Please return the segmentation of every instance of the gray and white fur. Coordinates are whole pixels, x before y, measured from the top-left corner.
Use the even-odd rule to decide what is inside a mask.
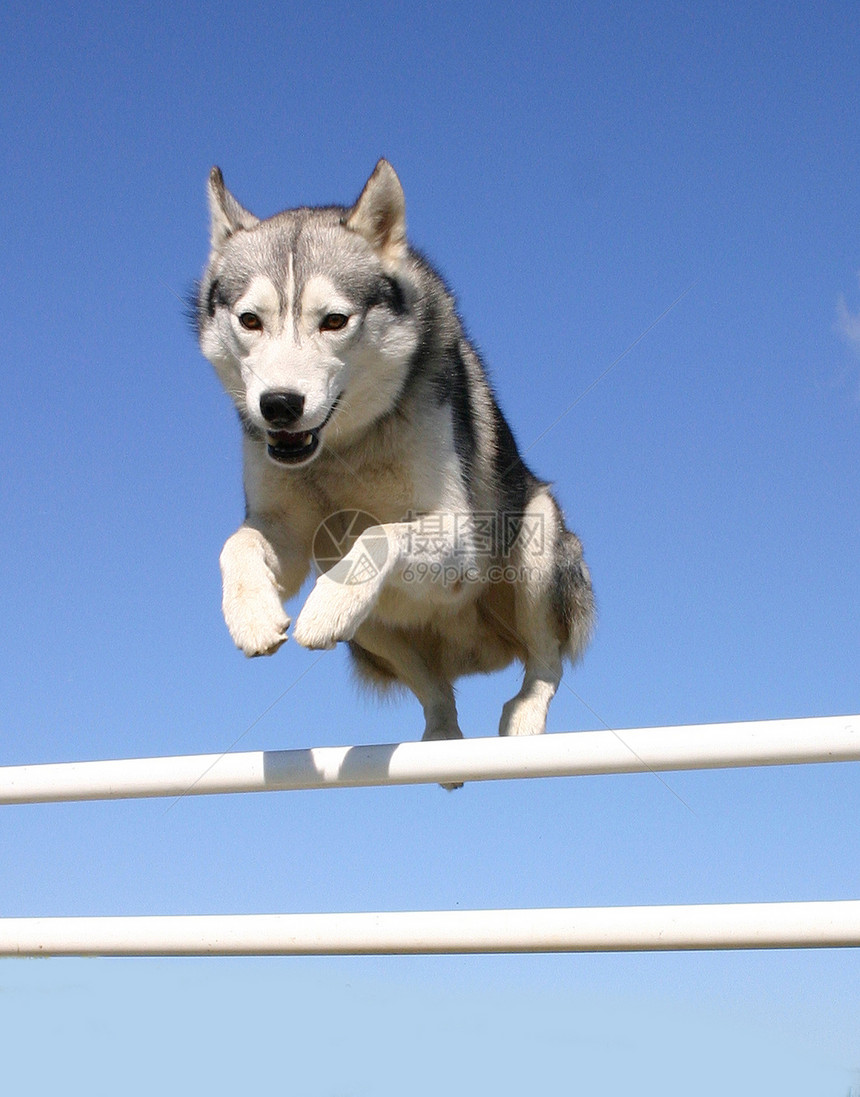
[[[460,738],[453,684],[461,675],[496,671],[518,658],[525,667],[522,688],[501,710],[500,735],[540,734],[562,674],[563,657],[576,662],[588,642],[595,613],[591,585],[578,537],[567,529],[551,490],[525,466],[475,350],[466,337],[452,297],[435,271],[406,241],[404,191],[391,165],[381,159],[353,207],[296,208],[259,221],[228,192],[217,167],[210,173],[211,251],[195,306],[200,345],[236,405],[243,429],[246,518],[221,551],[224,618],[234,642],[248,656],[273,654],[288,637],[284,602],[295,595],[315,564],[320,572],[292,630],[298,644],[320,650],[346,641],[361,673],[380,685],[401,684],[413,692],[425,710],[424,740]]]

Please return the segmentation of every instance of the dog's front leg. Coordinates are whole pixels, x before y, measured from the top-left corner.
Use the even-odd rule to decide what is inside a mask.
[[[373,610],[388,576],[397,565],[397,537],[390,535],[393,527],[380,525],[368,528],[358,538],[348,553],[330,569],[318,578],[296,621],[294,636],[298,643],[310,649],[332,649],[338,642],[351,640]]]
[[[331,649],[339,642],[353,639],[357,630],[370,616],[385,586],[397,587],[407,597],[432,603],[447,603],[458,596],[463,584],[456,581],[474,560],[464,545],[456,543],[453,530],[448,531],[444,524],[453,525],[453,517],[423,516],[420,521],[373,526],[364,531],[347,554],[331,569],[319,577],[296,622],[294,635],[297,642],[308,648]],[[421,531],[432,522],[433,536]]]
[[[283,608],[283,600],[298,589],[304,575],[292,577],[284,566],[284,553],[279,554],[261,530],[246,523],[226,541],[220,557],[223,588],[222,609],[229,632],[237,647],[249,657],[272,654],[285,642],[290,621]]]

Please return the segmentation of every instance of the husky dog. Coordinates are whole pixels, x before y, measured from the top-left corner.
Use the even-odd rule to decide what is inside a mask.
[[[590,580],[578,538],[569,530],[547,485],[524,465],[477,353],[464,333],[453,298],[434,269],[406,242],[404,191],[391,165],[381,159],[353,207],[297,208],[260,221],[227,191],[219,168],[210,173],[211,251],[194,308],[200,345],[236,405],[243,429],[246,518],[221,551],[224,618],[235,644],[248,656],[272,654],[286,641],[289,622],[282,604],[297,593],[314,565],[319,574],[292,631],[306,649],[327,649],[346,641],[360,671],[374,683],[406,685],[424,707],[424,740],[460,738],[453,683],[461,675],[494,671],[519,658],[525,669],[522,687],[502,708],[500,735],[529,735],[544,732],[547,710],[561,678],[563,656],[575,662],[588,643],[594,612]]]

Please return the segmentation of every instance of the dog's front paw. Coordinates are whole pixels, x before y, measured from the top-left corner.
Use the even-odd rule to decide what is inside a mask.
[[[317,581],[298,617],[294,630],[294,637],[299,644],[310,649],[333,649],[338,642],[350,640],[373,608],[375,592],[369,583],[345,585],[322,574]]]
[[[277,591],[272,587],[250,591],[241,588],[230,594],[225,593],[223,604],[224,618],[234,643],[248,657],[271,655],[286,641],[290,620],[283,608]]]

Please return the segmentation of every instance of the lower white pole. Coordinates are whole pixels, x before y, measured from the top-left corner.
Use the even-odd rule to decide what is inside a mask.
[[[198,794],[475,781],[520,778],[758,766],[860,760],[860,716],[846,716],[554,734],[522,738],[475,738],[462,740],[301,749],[0,767],[0,804],[163,796],[176,797]]]
[[[0,956],[28,955],[87,956],[301,955],[647,951],[849,947],[860,946],[860,901],[720,905],[319,914],[143,917],[0,918]]]

